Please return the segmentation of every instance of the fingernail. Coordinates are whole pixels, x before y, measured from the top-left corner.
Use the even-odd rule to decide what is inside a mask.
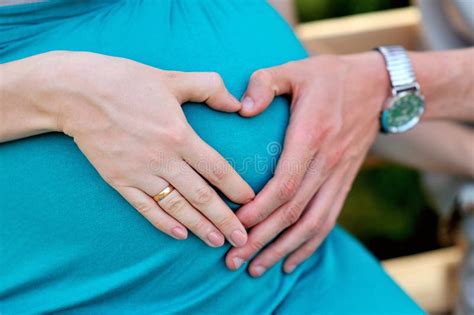
[[[232,257],[233,264],[234,262],[234,267],[235,269],[239,269],[242,264],[243,264],[244,260],[239,257],[234,257],[233,259]]]
[[[292,264],[293,265],[289,265],[286,269],[285,267],[287,273],[289,273],[293,272],[294,268],[295,270],[296,265]]]
[[[247,111],[251,111],[254,105],[253,99],[248,96],[245,96],[242,101],[242,105],[244,110]]]
[[[187,237],[187,233],[186,229],[185,229],[181,227],[176,227],[171,230],[172,235],[175,237],[175,238],[180,240],[188,238]]]
[[[247,238],[244,233],[240,230],[235,230],[231,233],[230,238],[230,239],[234,246],[239,247],[245,245]]]
[[[207,236],[207,238],[210,243],[210,245],[217,247],[223,245],[223,238],[217,233],[213,231],[214,232],[210,232]]]
[[[252,273],[257,277],[262,275],[266,270],[266,268],[262,266],[255,266],[253,269],[254,272]]]

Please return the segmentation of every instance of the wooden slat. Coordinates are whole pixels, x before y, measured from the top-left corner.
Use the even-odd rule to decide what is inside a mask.
[[[327,53],[351,53],[369,50],[379,45],[400,44],[409,49],[417,49],[420,45],[419,35],[420,31],[420,22],[421,18],[419,10],[415,7],[408,7],[408,8],[389,10],[340,18],[330,19],[300,24],[296,28],[296,33],[310,52]]]
[[[462,249],[458,246],[424,253],[383,261],[384,268],[407,293],[418,302],[418,304],[430,313],[445,313],[453,309],[457,290],[458,270],[462,257]]]

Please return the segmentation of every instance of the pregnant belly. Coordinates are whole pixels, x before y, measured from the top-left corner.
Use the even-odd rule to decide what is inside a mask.
[[[267,297],[272,297],[281,284],[279,270],[274,270],[274,280],[251,281],[244,271],[232,273],[225,268],[224,257],[229,245],[217,249],[209,248],[192,235],[187,241],[176,241],[156,230],[110,187],[100,177],[71,139],[61,134],[47,134],[0,145],[1,189],[0,219],[1,225],[0,300],[8,301],[4,305],[16,305],[18,310],[49,311],[84,305],[141,305],[159,305],[161,311],[188,310],[213,298],[218,299],[220,292],[236,285],[241,288],[249,284],[248,299],[252,298],[258,290],[266,290]],[[130,58],[159,68],[190,71],[218,71],[231,92],[239,98],[245,89],[249,75],[256,69],[304,57],[305,53],[289,29],[266,4],[252,2],[238,10],[220,2],[206,2],[206,6],[194,4],[192,10],[186,12],[184,2],[151,1],[134,8],[126,8],[140,2],[134,2],[90,16],[79,16],[38,37],[36,41],[10,53],[3,61],[11,60],[45,51],[58,49],[85,50]],[[223,155],[257,192],[271,176],[279,155],[288,119],[288,101],[278,97],[262,115],[249,119],[233,114],[217,112],[201,104],[186,104],[183,108],[191,125],[203,139]],[[268,303],[262,296],[261,303]],[[214,12],[210,19],[209,10]]]

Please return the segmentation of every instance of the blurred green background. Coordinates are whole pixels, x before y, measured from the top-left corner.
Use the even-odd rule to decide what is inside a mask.
[[[360,172],[349,195],[339,220],[340,224],[350,231],[357,237],[380,259],[384,259],[416,253],[440,247],[437,235],[439,219],[436,213],[430,205],[429,199],[423,190],[418,172],[401,166],[387,163],[382,164]],[[301,22],[336,17],[402,7],[410,5],[410,0],[296,0],[298,17]]]
[[[382,163],[381,165],[370,169],[362,170],[359,174],[347,199],[338,222],[355,235],[380,259],[384,259],[412,254],[441,247],[438,241],[438,229],[439,219],[435,211],[430,205],[429,199],[423,190],[418,172],[397,165]]]
[[[296,0],[298,14],[301,22],[303,22],[327,18],[344,16],[348,15],[368,12],[403,7],[409,5],[410,0]]]

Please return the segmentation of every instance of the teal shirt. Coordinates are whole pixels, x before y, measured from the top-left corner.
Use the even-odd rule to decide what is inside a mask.
[[[132,208],[117,192],[107,185],[69,137],[57,132],[0,144],[1,237],[0,284],[0,313],[5,314],[55,312],[110,314],[165,314],[176,313],[199,314],[267,314],[274,313],[297,314],[309,313],[334,314],[417,314],[422,312],[392,281],[369,254],[340,228],[336,228],[320,249],[292,274],[283,274],[280,262],[258,279],[250,277],[244,267],[234,273],[225,267],[224,258],[229,246],[210,248],[194,236],[185,241],[177,241],[155,229]],[[253,70],[307,57],[306,53],[291,30],[272,8],[263,1],[161,0],[152,1],[61,1],[0,7],[0,62],[6,62],[53,50],[81,50],[128,58],[157,68],[187,71],[218,71],[231,93],[240,98]],[[263,114],[250,119],[231,113],[217,112],[202,104],[186,104],[184,108],[187,119],[200,136],[223,155],[255,190],[259,191],[271,177],[279,155],[289,116],[288,100],[280,96]]]

